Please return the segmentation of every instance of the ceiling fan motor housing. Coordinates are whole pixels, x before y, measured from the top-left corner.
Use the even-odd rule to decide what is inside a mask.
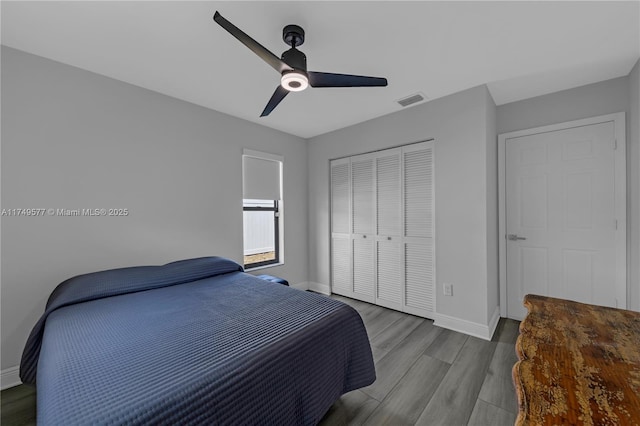
[[[294,48],[292,48],[282,53],[281,58],[286,64],[295,69],[307,72],[306,71],[307,69],[306,55],[302,52]]]

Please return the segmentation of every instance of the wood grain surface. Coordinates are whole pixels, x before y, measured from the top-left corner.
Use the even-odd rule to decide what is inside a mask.
[[[513,367],[513,378],[518,398],[519,410],[516,425],[640,425],[640,313],[624,310],[591,305],[565,300],[527,294],[524,301],[529,313],[520,326],[520,334],[516,343],[516,350],[519,360]]]

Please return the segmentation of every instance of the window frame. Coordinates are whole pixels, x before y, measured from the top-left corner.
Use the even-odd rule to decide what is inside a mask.
[[[279,200],[273,200],[273,207],[261,207],[263,206],[250,207],[244,206],[244,199],[243,201],[243,213],[246,211],[262,211],[260,212],[270,211],[274,211],[274,249],[275,255],[274,259],[247,264],[242,263],[246,271],[252,269],[273,265],[280,264],[280,222],[280,205]]]

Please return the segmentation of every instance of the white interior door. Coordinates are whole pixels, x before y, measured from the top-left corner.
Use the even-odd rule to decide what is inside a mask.
[[[617,146],[614,120],[553,131],[547,131],[505,139],[506,269],[507,314],[509,318],[522,319],[527,313],[522,304],[524,295],[530,293],[613,307],[626,307],[626,254],[620,252],[620,232],[624,232],[624,214],[619,213],[620,193],[624,194],[624,179],[618,179],[625,174],[617,170],[616,153]]]

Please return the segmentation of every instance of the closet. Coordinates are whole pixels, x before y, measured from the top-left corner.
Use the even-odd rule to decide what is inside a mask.
[[[331,161],[331,268],[332,292],[341,295],[424,317],[431,317],[435,309],[434,274],[434,217],[433,140]]]

